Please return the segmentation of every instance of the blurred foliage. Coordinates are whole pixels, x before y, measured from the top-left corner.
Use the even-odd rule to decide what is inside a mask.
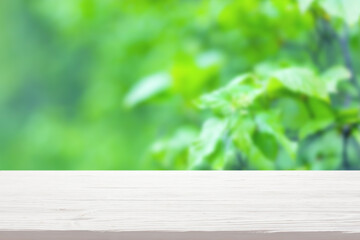
[[[0,0],[0,169],[320,169],[360,169],[360,139],[360,85],[359,81],[360,57],[360,34],[359,29],[360,2],[356,0],[185,0],[181,1],[171,0],[150,1],[144,0]]]

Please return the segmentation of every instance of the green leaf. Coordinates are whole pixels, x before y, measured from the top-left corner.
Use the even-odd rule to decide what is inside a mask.
[[[280,120],[276,113],[270,112],[258,113],[255,118],[255,121],[260,131],[270,134],[276,138],[277,140],[284,148],[289,154],[292,159],[295,159],[296,157],[297,148],[297,144],[289,139],[288,138],[285,133]]]
[[[360,132],[358,127],[356,128],[352,131],[352,135],[354,138],[354,140],[358,143],[356,144],[360,144]]]
[[[320,0],[319,3],[330,16],[337,17],[344,20],[346,22],[351,25],[353,25],[358,22],[360,14],[360,1],[356,0]]]
[[[126,107],[133,107],[143,102],[160,93],[169,88],[171,82],[171,78],[169,74],[165,73],[159,73],[147,77],[139,81],[130,91],[125,98],[124,102]]]
[[[299,7],[301,11],[301,12],[305,12],[312,4],[315,1],[313,0],[297,0]]]
[[[201,164],[206,158],[214,152],[218,143],[221,139],[227,126],[227,121],[216,118],[209,118],[203,125],[199,138],[194,142],[190,148],[190,157],[189,155],[190,163],[190,168],[196,167],[196,166]]]
[[[232,113],[240,109],[245,109],[252,105],[259,96],[264,93],[264,89],[262,85],[256,81],[253,75],[248,74],[244,74],[239,76],[235,78],[226,86],[208,94],[203,95],[198,103],[200,108],[207,108],[211,109],[216,112],[224,115]]]
[[[211,169],[216,170],[223,170],[225,167],[227,160],[226,156],[223,150],[224,149],[221,149],[217,151],[213,157],[212,161],[211,162]]]
[[[152,144],[150,151],[151,160],[157,162],[159,166],[165,169],[171,169],[175,167],[179,169],[187,169],[187,161],[188,149],[197,137],[198,133],[196,130],[191,127],[187,126],[183,126],[176,131],[172,137],[161,139]]]
[[[331,170],[338,169],[341,163],[342,145],[340,133],[334,130],[326,132],[318,137],[316,141],[312,141],[306,144],[305,145],[301,157],[304,161],[309,163],[312,170]]]
[[[253,138],[254,143],[268,159],[276,159],[279,149],[278,143],[276,139],[272,134],[266,133],[259,131],[255,131]]]
[[[317,120],[312,120],[307,123],[302,127],[301,127],[299,132],[299,136],[301,140],[315,133],[328,127],[332,124],[334,123],[334,119],[319,119]]]
[[[235,110],[231,103],[231,95],[225,90],[227,89],[219,89],[219,90],[203,95],[197,103],[198,106],[203,109],[210,109],[217,113],[224,115],[234,112]]]
[[[301,98],[291,97],[284,97],[277,99],[274,107],[279,110],[282,124],[285,129],[296,131],[300,128],[307,122],[311,119],[310,118],[309,112],[307,108],[305,100]]]
[[[274,162],[270,159],[266,157],[263,153],[257,146],[253,140],[252,135],[254,131],[255,126],[253,121],[249,119],[246,119],[239,121],[232,135],[233,141],[235,145],[241,152],[241,154],[245,156],[249,163],[252,167],[259,170],[263,170],[274,169]]]
[[[272,81],[276,80],[280,82],[284,87],[292,91],[301,93],[305,94],[309,96],[318,98],[328,102],[329,100],[328,94],[325,85],[323,81],[319,78],[310,70],[306,68],[292,67],[293,68],[288,68],[276,71],[272,75],[274,79],[269,79],[271,80],[269,82],[270,88],[273,84]]]
[[[338,110],[336,114],[337,122],[342,125],[355,124],[360,123],[360,111],[359,107],[354,107],[350,108]]]
[[[321,75],[321,79],[322,79],[326,86],[327,91],[330,93],[336,93],[337,91],[337,86],[339,82],[344,81],[350,79],[351,75],[350,71],[346,68],[342,66],[337,66],[329,69]]]
[[[331,105],[326,102],[320,100],[315,98],[309,98],[304,102],[307,102],[307,106],[309,111],[310,117],[316,119],[335,119],[334,110]]]

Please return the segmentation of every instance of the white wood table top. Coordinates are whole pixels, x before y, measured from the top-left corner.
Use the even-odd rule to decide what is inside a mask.
[[[18,240],[67,239],[129,239],[133,240],[148,239],[228,239],[255,240],[300,239],[333,240],[337,239],[360,240],[360,172],[354,171],[194,171],[0,171],[0,239]]]

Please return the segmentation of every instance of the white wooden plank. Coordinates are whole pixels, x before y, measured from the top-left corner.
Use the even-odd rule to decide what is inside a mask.
[[[2,171],[0,175],[0,239],[24,240],[29,239],[161,239],[242,239],[246,240],[275,239],[360,239],[360,172],[355,171],[341,172],[318,171],[314,172],[277,171],[250,171],[246,172],[238,171],[109,171],[45,171],[12,172]]]

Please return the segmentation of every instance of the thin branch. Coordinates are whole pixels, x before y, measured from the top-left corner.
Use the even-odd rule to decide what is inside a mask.
[[[356,73],[353,66],[352,59],[350,51],[349,40],[349,28],[347,24],[344,24],[344,28],[342,36],[338,36],[340,44],[346,67],[347,67],[351,74],[350,80],[354,86],[357,90],[359,95],[360,95],[360,86],[357,79]]]
[[[350,51],[349,38],[349,28],[347,24],[345,22],[344,27],[344,29],[342,35],[337,34],[336,32],[332,27],[333,31],[333,34],[338,38],[341,49],[345,64],[348,70],[350,71],[351,75],[350,80],[353,85],[356,89],[358,93],[359,97],[360,95],[360,87],[357,78],[355,70],[353,66],[353,63]],[[348,147],[349,139],[351,135],[351,130],[352,126],[348,125],[347,125],[343,127],[342,132],[342,168],[346,170],[352,169],[351,168],[348,153]],[[347,94],[346,98],[345,103],[344,102],[345,107],[349,106],[351,102],[351,98],[350,94]]]
[[[348,148],[349,138],[351,133],[351,129],[349,126],[345,126],[342,131],[342,147],[343,145],[342,152],[342,169],[345,170],[349,170],[351,169],[351,165],[350,165],[348,153],[347,148]]]

